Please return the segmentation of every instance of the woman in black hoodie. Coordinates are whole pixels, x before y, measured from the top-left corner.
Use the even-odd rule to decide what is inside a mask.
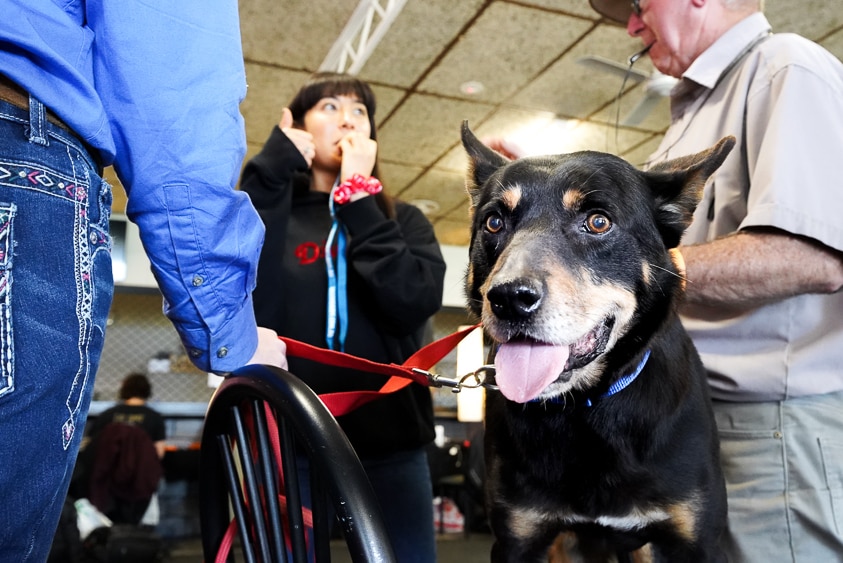
[[[378,176],[374,94],[366,83],[348,75],[317,72],[295,96],[259,154],[247,163],[241,179],[241,189],[250,195],[267,228],[253,300],[259,325],[275,329],[280,335],[382,363],[401,363],[422,346],[428,320],[441,306],[445,265],[431,224],[417,208],[389,197],[382,191]],[[429,388],[414,383],[404,389],[337,418],[362,461],[380,501],[393,546],[400,562],[434,562],[435,556],[431,486],[425,448],[434,437],[432,403]],[[289,371],[304,380],[316,393],[380,389],[385,377],[290,357]]]

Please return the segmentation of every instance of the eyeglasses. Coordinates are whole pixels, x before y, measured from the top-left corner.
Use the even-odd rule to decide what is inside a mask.
[[[631,3],[632,12],[637,16],[641,16],[640,0],[632,0]]]

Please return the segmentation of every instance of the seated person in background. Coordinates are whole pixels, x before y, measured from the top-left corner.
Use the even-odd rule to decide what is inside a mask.
[[[161,462],[165,451],[165,424],[162,415],[145,404],[152,392],[151,384],[145,375],[133,372],[124,379],[119,392],[120,403],[102,412],[90,425],[89,442],[80,455],[74,482],[81,488],[71,487],[71,494],[87,497],[95,506],[115,523],[139,524],[148,508],[163,473]]]
[[[92,423],[89,436],[93,438],[110,422],[118,422],[142,427],[154,442],[159,459],[163,458],[165,450],[165,427],[164,418],[158,412],[146,405],[152,394],[152,387],[147,377],[140,373],[131,373],[124,378],[119,393],[120,403],[102,412]]]

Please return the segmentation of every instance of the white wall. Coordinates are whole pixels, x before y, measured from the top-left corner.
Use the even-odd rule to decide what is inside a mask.
[[[115,246],[113,255],[114,265],[115,285],[127,287],[148,288],[157,288],[157,283],[151,271],[150,263],[140,240],[138,227],[121,214],[114,214],[111,218],[112,223],[121,223],[125,225],[125,237],[120,241],[115,230],[113,241]],[[122,244],[122,248],[116,248]]]
[[[443,306],[465,308],[466,304],[466,297],[464,288],[465,278],[468,262],[468,246],[441,245],[442,254],[447,264],[444,284],[443,299]]]
[[[141,244],[137,226],[123,216],[115,215],[111,220],[125,222],[126,226],[126,234],[124,246],[125,268],[125,277],[115,283],[119,286],[147,288],[158,288],[151,271],[149,261]],[[466,304],[464,284],[468,261],[468,246],[440,245],[446,264],[446,270],[443,295],[443,306],[450,307],[464,308]]]

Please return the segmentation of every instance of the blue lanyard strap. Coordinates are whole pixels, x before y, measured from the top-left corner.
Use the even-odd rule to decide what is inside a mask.
[[[348,328],[347,281],[347,264],[346,257],[347,235],[345,227],[340,223],[336,215],[333,197],[329,197],[329,207],[332,219],[332,225],[326,242],[325,253],[326,268],[328,284],[326,330],[326,343],[329,349],[334,350],[338,332],[339,350],[343,352]],[[332,249],[336,240],[336,265],[332,253]],[[335,187],[339,184],[339,177],[333,186]]]

